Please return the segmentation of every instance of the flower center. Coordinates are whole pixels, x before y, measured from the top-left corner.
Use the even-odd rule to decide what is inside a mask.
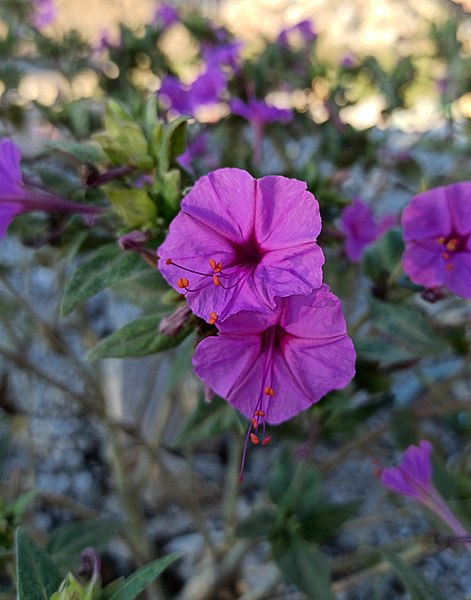
[[[467,238],[458,234],[453,233],[448,236],[439,236],[435,241],[440,247],[441,255],[445,262],[445,268],[448,270],[453,270],[454,266],[453,259],[456,254],[464,251],[466,247]]]

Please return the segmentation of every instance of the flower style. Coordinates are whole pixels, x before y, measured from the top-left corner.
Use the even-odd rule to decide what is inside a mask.
[[[346,237],[345,248],[345,252],[349,260],[353,262],[359,262],[366,247],[393,226],[397,218],[393,215],[386,215],[378,224],[374,218],[370,207],[358,198],[354,198],[351,204],[345,208],[342,212],[339,225],[342,232]]]
[[[216,104],[220,99],[226,89],[227,84],[225,75],[218,66],[210,64],[207,67],[206,71],[199,76],[189,85],[184,84],[174,76],[169,75],[163,79],[159,94],[165,98],[170,107],[181,114],[193,114],[196,108],[200,106]]]
[[[0,140],[0,238],[4,236],[13,218],[19,214],[27,212],[39,211],[68,213],[75,212],[86,214],[94,214],[101,212],[101,208],[72,202],[45,192],[41,190],[35,190],[24,185],[20,167],[21,154],[19,148],[10,140],[6,138]]]
[[[291,121],[293,115],[291,109],[281,109],[269,105],[262,101],[252,98],[246,103],[239,99],[235,99],[230,102],[230,108],[233,114],[243,117],[251,124],[254,134],[254,161],[258,163],[261,158],[261,154],[263,138],[265,127],[268,123],[277,122],[286,123]]]
[[[404,210],[402,216],[403,235],[406,246],[402,261],[404,271],[414,283],[430,288],[445,286],[452,292],[462,297],[471,298],[471,182],[461,182],[455,184],[434,188],[413,197],[410,203]]]
[[[306,295],[322,284],[323,253],[316,243],[321,227],[318,202],[307,190],[304,182],[279,176],[271,176],[255,179],[246,171],[225,167],[200,178],[181,204],[181,211],[171,224],[167,238],[158,250],[160,271],[172,287],[184,295],[193,312],[212,323],[222,320],[234,313],[244,310],[268,312],[276,306],[275,298],[299,294]]]
[[[259,431],[262,430],[262,444],[266,445],[270,439],[266,432],[266,424],[278,424],[305,410],[331,390],[342,388],[351,380],[355,372],[355,352],[352,342],[346,332],[346,326],[339,299],[330,292],[328,286],[323,285],[306,296],[292,296],[280,299],[276,309],[267,314],[243,311],[217,324],[219,335],[205,339],[197,346],[193,361],[195,372],[213,391],[223,397],[250,420],[247,438],[256,446],[259,442]]]
[[[430,459],[432,446],[428,440],[420,440],[419,446],[411,445],[404,451],[401,463],[396,467],[389,467],[382,470],[380,476],[381,483],[387,488],[394,492],[411,498],[420,503],[433,512],[443,521],[459,536],[469,536],[467,532],[450,509],[431,481],[432,469]]]

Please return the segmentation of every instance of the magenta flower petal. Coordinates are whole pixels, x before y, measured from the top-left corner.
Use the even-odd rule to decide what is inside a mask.
[[[419,285],[423,285],[430,288],[445,285],[445,271],[443,267],[443,260],[439,253],[430,250],[430,249],[422,247],[417,245],[407,247],[402,257],[402,263],[404,271],[412,280]]]
[[[452,229],[452,222],[447,199],[444,187],[428,190],[418,195],[414,196],[408,206],[404,209],[402,217],[403,236],[406,243],[415,239],[432,239],[444,235],[450,234]]]
[[[167,238],[158,250],[160,271],[171,285],[185,295],[190,306],[197,315],[214,322],[214,312],[219,321],[242,310],[267,312],[275,307],[275,297],[307,293],[321,284],[323,255],[315,241],[320,229],[319,209],[316,201],[302,182],[281,177],[267,177],[256,181],[249,173],[236,169],[221,169],[201,178],[181,203],[181,212],[171,224]]]
[[[309,244],[313,238],[319,235],[321,228],[321,222],[318,205],[311,193],[307,191],[305,182],[278,176],[267,176],[258,180],[258,201],[256,206],[255,235],[263,251],[279,250],[306,243]]]
[[[426,287],[434,287],[445,284],[451,292],[466,298],[471,298],[470,240],[471,236],[471,182],[462,182],[456,184],[432,189],[413,197],[409,205],[404,209],[402,217],[403,235],[406,245],[403,261],[404,272],[415,282]]]
[[[0,140],[0,194],[4,195],[17,193],[22,190],[23,182],[20,166],[21,153],[18,147],[9,138],[4,138]]]
[[[381,476],[381,481],[384,486],[396,492],[413,498],[419,501],[427,500],[432,491],[430,458],[432,450],[431,444],[426,440],[419,441],[419,447],[412,445],[405,450],[400,465],[396,467],[388,467],[383,470]]]
[[[329,391],[343,387],[354,377],[355,352],[351,341],[346,334],[346,327],[339,301],[325,285],[305,296],[292,296],[279,301],[277,308],[267,315],[243,312],[233,315],[218,325],[220,332],[217,337],[206,338],[197,347],[193,361],[196,373],[209,386],[250,419],[261,417],[260,423],[277,424],[287,420],[316,402]],[[317,326],[312,326],[312,321],[318,321]]]

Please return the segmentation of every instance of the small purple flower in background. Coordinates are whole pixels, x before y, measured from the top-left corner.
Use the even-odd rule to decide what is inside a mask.
[[[341,67],[345,69],[351,69],[356,67],[358,63],[357,59],[352,53],[348,52],[342,58],[340,64]]]
[[[261,159],[263,137],[265,126],[269,123],[276,122],[287,123],[292,120],[293,115],[291,109],[282,109],[269,105],[262,101],[252,98],[246,103],[239,99],[230,100],[230,108],[233,114],[243,117],[251,124],[254,134],[254,162],[259,163]]]
[[[445,286],[456,295],[471,299],[471,182],[462,182],[432,189],[413,197],[402,213],[403,236],[406,246],[402,261],[404,271],[414,283],[430,288]]]
[[[34,8],[33,23],[38,29],[42,29],[54,21],[57,15],[57,11],[55,3],[55,0],[34,0],[33,3]]]
[[[151,23],[159,28],[163,30],[167,28],[176,23],[180,22],[180,17],[178,11],[173,7],[163,4],[157,8],[152,19]]]
[[[353,262],[359,262],[366,247],[389,229],[395,225],[397,218],[393,215],[386,215],[378,224],[375,220],[371,208],[365,203],[358,198],[354,198],[351,204],[342,211],[339,224],[339,228],[346,237],[345,248],[345,252],[349,260]]]
[[[389,467],[381,470],[380,477],[381,482],[385,487],[394,492],[411,498],[429,509],[448,525],[457,536],[470,536],[450,509],[431,481],[432,469],[430,460],[432,445],[426,440],[420,440],[419,446],[411,445],[404,451],[401,463],[396,467]]]
[[[197,161],[204,163],[205,171],[212,170],[218,166],[217,161],[217,157],[211,153],[210,137],[207,132],[201,132],[194,139],[189,142],[185,152],[178,157],[177,161],[179,165],[190,173],[194,174],[193,163]]]
[[[313,23],[309,20],[304,20],[288,28],[282,30],[277,37],[277,41],[285,48],[289,48],[291,40],[298,38],[300,45],[306,45],[311,44],[317,39],[317,34],[314,30]]]
[[[163,96],[171,108],[181,114],[194,114],[195,109],[201,106],[213,105],[219,101],[226,90],[227,84],[226,77],[219,67],[212,65],[208,65],[206,71],[199,76],[189,85],[184,84],[174,76],[166,76],[163,80],[159,91],[159,95]]]
[[[202,51],[203,58],[207,65],[213,65],[219,67],[228,67],[235,72],[239,69],[241,57],[240,52],[243,45],[241,41],[236,41],[218,45],[206,44],[204,45]]]
[[[22,213],[37,211],[72,213],[79,213],[91,215],[101,212],[102,208],[93,206],[71,202],[67,200],[48,193],[25,186],[20,167],[21,154],[19,148],[10,140],[5,138],[0,140],[0,238],[5,235],[6,231],[14,217]]]
[[[218,169],[199,179],[188,195],[183,198],[180,212],[170,225],[168,236],[158,250],[160,271],[171,286],[184,295],[193,312],[212,323],[218,322],[241,310],[269,312],[276,307],[275,298],[299,294],[306,295],[322,284],[323,252],[316,243],[321,227],[318,203],[302,181],[272,175],[255,180],[247,171],[233,168]]]
[[[352,342],[346,332],[346,326],[339,299],[330,292],[328,286],[323,285],[306,296],[291,296],[280,300],[276,309],[267,314],[243,311],[217,324],[220,333],[215,337],[208,337],[198,344],[193,360],[195,372],[213,391],[221,396],[250,420],[242,464],[242,473],[248,439],[257,446],[261,430],[261,444],[266,445],[270,439],[266,431],[266,424],[279,424],[305,410],[331,390],[343,388],[353,378],[355,371],[355,352]]]

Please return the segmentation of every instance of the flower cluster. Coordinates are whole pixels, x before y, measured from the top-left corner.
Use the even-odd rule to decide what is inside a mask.
[[[254,444],[269,442],[265,424],[278,424],[306,409],[328,392],[345,386],[354,375],[355,350],[347,332],[340,302],[322,282],[323,253],[316,241],[321,225],[318,203],[303,182],[279,176],[268,176],[257,179],[240,169],[227,168],[217,170],[201,178],[181,203],[181,210],[170,226],[168,236],[158,250],[160,271],[172,287],[184,296],[194,313],[217,327],[219,335],[204,339],[197,347],[194,358],[195,371],[210,388],[225,398],[250,420],[247,438]]]

